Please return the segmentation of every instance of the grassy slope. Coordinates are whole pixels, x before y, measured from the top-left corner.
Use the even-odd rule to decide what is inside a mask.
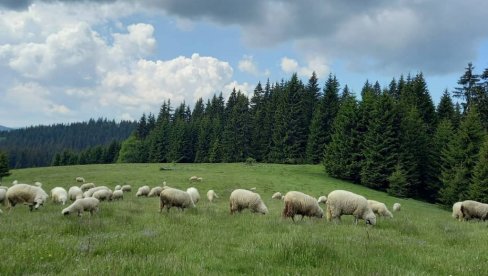
[[[30,213],[26,206],[18,206],[11,213],[0,215],[1,250],[0,257],[0,270],[2,274],[66,274],[75,275],[107,273],[114,274],[259,274],[376,274],[385,275],[400,274],[481,275],[488,271],[486,256],[488,246],[487,223],[461,223],[452,219],[449,212],[432,205],[412,200],[402,200],[359,186],[326,177],[321,166],[295,166],[260,164],[252,166],[240,164],[177,164],[173,170],[159,171],[160,164],[117,164],[43,168],[14,170],[12,176],[4,179],[4,184],[16,179],[22,182],[42,181],[47,192],[55,186],[71,187],[76,176],[83,176],[87,181],[112,187],[118,184],[129,183],[134,188],[144,184],[154,186],[166,181],[168,185],[185,189],[191,185],[187,179],[194,174],[205,178],[203,182],[194,184],[199,190],[202,197],[197,209],[158,214],[158,198],[135,198],[134,190],[120,202],[103,202],[99,213],[93,217],[64,217],[60,214],[63,207],[49,203],[36,212]],[[317,197],[338,188],[349,190],[386,203],[390,208],[394,202],[401,202],[403,210],[391,220],[379,219],[376,228],[365,227],[364,222],[354,227],[351,217],[344,217],[342,223],[337,225],[316,219],[306,219],[297,223],[281,219],[282,202],[270,198],[275,191],[299,190]],[[233,216],[228,213],[228,196],[233,189],[256,187],[270,210],[267,216],[255,215],[248,212]],[[214,189],[221,199],[215,204],[208,203],[205,194],[208,189]]]

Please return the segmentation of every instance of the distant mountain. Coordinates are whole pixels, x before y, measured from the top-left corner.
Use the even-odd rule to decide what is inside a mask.
[[[13,129],[0,125],[0,131],[8,131]]]

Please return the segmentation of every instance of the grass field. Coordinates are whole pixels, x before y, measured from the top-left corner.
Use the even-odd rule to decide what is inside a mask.
[[[12,176],[4,179],[4,185],[18,179],[20,183],[42,182],[46,193],[56,186],[71,187],[76,176],[82,176],[89,182],[113,187],[118,184],[132,184],[133,192],[124,194],[124,200],[117,202],[102,202],[100,212],[92,217],[87,213],[82,217],[60,215],[63,207],[49,202],[37,211],[30,212],[26,206],[20,205],[7,214],[0,215],[1,250],[0,255],[0,275],[24,274],[29,275],[86,275],[90,274],[131,275],[220,275],[243,274],[274,275],[486,275],[488,271],[488,223],[476,222],[461,223],[452,218],[450,212],[433,205],[413,200],[397,199],[363,187],[327,177],[321,166],[257,164],[252,166],[240,164],[114,164],[40,168],[12,170]],[[390,210],[393,202],[400,202],[403,210],[392,219],[378,219],[376,227],[366,227],[363,221],[354,226],[352,217],[344,217],[341,224],[328,223],[325,219],[305,219],[296,223],[281,218],[282,202],[270,198],[275,191],[298,190],[317,197],[335,189],[346,189],[386,203]],[[160,214],[158,198],[135,198],[135,190],[142,185],[157,186],[165,180],[169,186],[185,189],[191,186],[197,187],[202,197],[196,208],[182,212],[176,209]],[[228,198],[232,189],[256,187],[269,209],[269,215],[256,215],[247,211],[233,216],[229,215]],[[213,205],[206,200],[207,189],[214,189],[221,198]],[[203,182],[190,184],[188,178],[193,175],[203,176]],[[172,170],[158,170],[163,166]]]

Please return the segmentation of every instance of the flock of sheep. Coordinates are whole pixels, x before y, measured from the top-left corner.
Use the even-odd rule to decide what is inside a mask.
[[[290,191],[283,196],[279,191],[273,194],[271,199],[283,200],[284,206],[282,213],[283,218],[290,218],[295,221],[295,215],[320,218],[324,217],[324,212],[320,205],[326,204],[326,216],[328,221],[340,221],[342,215],[353,215],[355,224],[360,220],[364,220],[367,225],[375,225],[377,216],[393,218],[392,214],[384,203],[374,200],[368,200],[363,196],[344,190],[334,190],[326,196],[314,197],[298,191]],[[50,192],[52,202],[64,205],[69,201],[74,202],[60,212],[64,215],[76,213],[79,217],[84,212],[97,213],[100,202],[123,199],[125,192],[131,192],[131,185],[116,185],[113,191],[105,186],[97,186],[93,183],[85,183],[85,179],[81,177],[75,177],[76,182],[82,183],[81,186],[71,186],[68,191],[62,187],[55,187]],[[170,187],[164,181],[163,186],[150,187],[146,185],[138,188],[136,197],[159,197],[160,204],[159,213],[165,208],[169,211],[173,206],[182,210],[189,208],[195,208],[200,199],[199,191],[194,187],[190,187],[186,191]],[[28,205],[31,211],[37,209],[45,203],[49,196],[42,188],[42,184],[37,181],[34,185],[20,184],[14,181],[12,187],[0,186],[0,203],[6,203],[9,210],[20,203]],[[248,208],[252,213],[268,214],[268,209],[255,187],[250,189],[237,189],[231,192],[229,200],[230,215]],[[461,220],[477,219],[484,220],[488,219],[488,204],[478,202],[470,200],[454,203],[452,217]],[[208,190],[207,195],[209,202],[214,202],[218,197],[214,190]],[[190,182],[200,182],[204,178],[193,176],[189,178]],[[393,206],[393,211],[400,211],[401,205],[396,202]]]

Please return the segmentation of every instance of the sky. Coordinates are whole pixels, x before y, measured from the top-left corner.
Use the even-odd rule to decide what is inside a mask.
[[[200,1],[178,0],[63,0],[0,0],[0,125],[18,128],[32,125],[77,122],[100,117],[117,120],[138,120],[143,113],[157,113],[163,101],[170,100],[173,107],[183,102],[192,107],[198,98],[208,99],[221,91],[226,99],[234,87],[250,96],[258,82],[287,80],[295,71],[305,83],[315,70],[322,87],[329,74],[335,74],[342,87],[346,84],[358,95],[366,80],[377,81],[383,86],[401,75],[423,73],[433,100],[437,103],[445,88],[452,92],[469,61],[479,72],[488,67],[488,1],[482,0],[461,1],[455,0],[350,0],[305,0],[301,1],[281,0],[212,0]]]

